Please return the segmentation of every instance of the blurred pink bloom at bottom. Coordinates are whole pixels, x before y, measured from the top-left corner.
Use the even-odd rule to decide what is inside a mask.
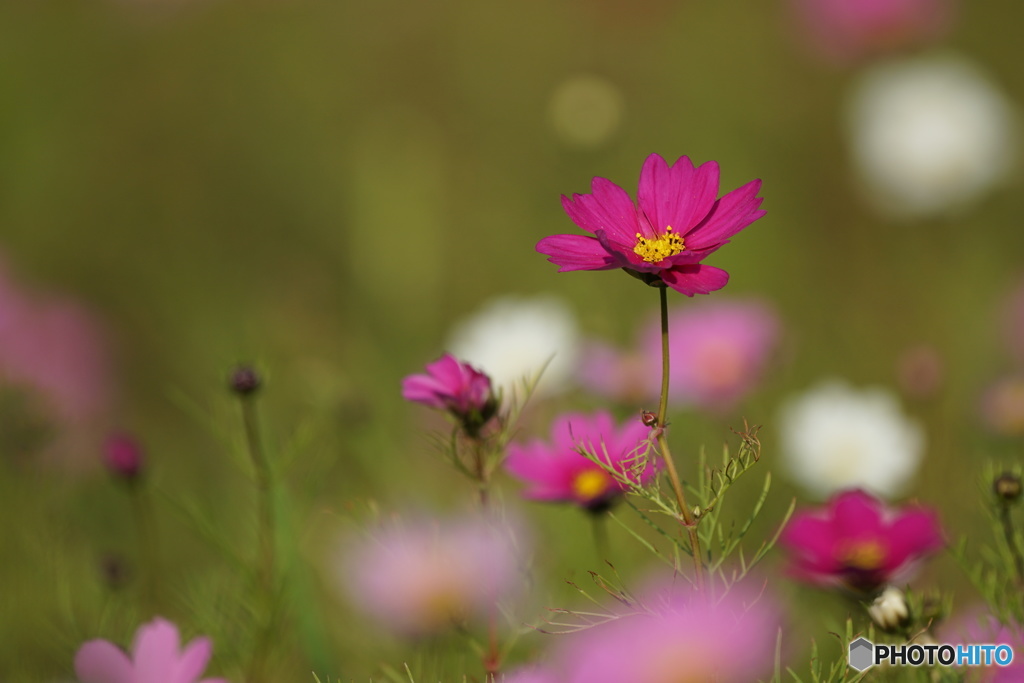
[[[506,524],[481,518],[442,522],[423,521],[385,529],[373,537],[351,545],[343,561],[347,571],[342,578],[343,587],[357,606],[387,627],[404,635],[421,635],[438,631],[475,616],[485,616],[495,609],[495,603],[509,596],[519,585],[519,551],[516,533]]]
[[[971,669],[971,673],[966,680],[990,683],[1021,683],[1024,679],[1024,657],[1019,656],[1024,650],[1024,627],[1016,624],[1007,625],[1001,623],[993,616],[979,609],[972,611],[960,618],[947,623],[939,634],[941,642],[955,644],[1003,644],[1011,646],[1015,653],[1014,661],[1008,666],[1004,667],[995,666]]]
[[[131,657],[111,642],[100,639],[89,641],[82,645],[76,654],[74,663],[76,675],[83,683],[197,683],[227,683],[226,679],[220,678],[199,679],[211,655],[212,649],[211,641],[206,637],[197,638],[181,649],[178,628],[173,624],[159,617],[140,627],[136,633]]]
[[[772,666],[780,621],[779,613],[767,598],[735,585],[725,596],[714,599],[685,587],[658,588],[642,600],[648,612],[622,616],[604,624],[564,636],[565,642],[557,658],[567,683],[703,683],[710,680],[719,683],[749,683],[769,671]]]

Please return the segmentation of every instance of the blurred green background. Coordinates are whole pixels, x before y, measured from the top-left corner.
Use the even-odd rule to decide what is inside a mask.
[[[439,355],[451,325],[497,295],[555,293],[570,302],[584,332],[626,345],[657,305],[654,292],[615,272],[560,275],[533,247],[543,235],[576,231],[560,207],[559,194],[588,191],[592,175],[609,177],[634,194],[641,161],[652,152],[721,163],[723,191],[761,177],[767,215],[709,261],[733,274],[724,296],[758,295],[775,303],[786,326],[786,357],[741,415],[764,425],[765,462],[773,468],[772,419],[781,400],[826,376],[894,387],[898,357],[914,344],[932,345],[945,361],[945,381],[937,399],[906,405],[928,428],[928,455],[913,494],[940,507],[951,537],[982,528],[977,473],[987,458],[1020,459],[1020,439],[989,437],[979,428],[976,401],[985,384],[1010,366],[999,339],[998,310],[1024,270],[1024,202],[1019,177],[954,219],[900,222],[875,215],[857,193],[842,126],[844,96],[858,69],[823,66],[800,47],[782,4],[773,0],[514,2],[212,2],[49,1],[0,3],[0,247],[21,283],[74,296],[100,316],[114,348],[118,400],[105,427],[131,430],[146,445],[167,585],[155,610],[216,641],[213,674],[241,677],[232,642],[231,572],[220,548],[205,542],[174,501],[188,499],[241,556],[252,551],[252,485],[227,456],[241,442],[241,421],[224,379],[237,362],[255,362],[268,379],[260,402],[269,444],[296,456],[287,478],[294,508],[294,546],[321,568],[337,528],[365,518],[368,500],[390,511],[419,506],[459,510],[472,491],[442,465],[423,430],[438,427],[399,397],[399,381]],[[84,476],[10,467],[0,471],[0,679],[67,680],[77,644],[96,635],[124,641],[153,612],[139,605],[133,584],[111,592],[98,567],[110,553],[130,564],[137,551],[128,500],[99,470]],[[346,680],[368,680],[381,661],[403,662],[403,649],[367,628],[325,589],[322,569],[306,577],[329,636],[318,645],[289,628],[275,648],[282,680],[303,680],[310,669]],[[965,6],[946,44],[978,61],[1015,103],[1024,100],[1019,1],[995,0]],[[540,568],[547,570],[536,604],[564,607],[574,597],[560,582],[596,564],[583,519],[572,510],[533,506]],[[553,121],[552,100],[567,79],[597,75],[618,94],[622,117],[602,141],[585,145],[566,137]],[[721,422],[681,415],[675,439],[679,459],[705,443],[715,453],[727,432]],[[766,532],[797,491],[778,478],[761,531]],[[944,557],[926,578],[930,585],[963,586],[956,563]],[[613,530],[627,570],[649,562]],[[533,633],[515,656],[525,659],[544,647]],[[502,481],[511,505],[519,486]]]

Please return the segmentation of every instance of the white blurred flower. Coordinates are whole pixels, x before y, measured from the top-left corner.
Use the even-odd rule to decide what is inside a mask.
[[[915,473],[923,454],[925,440],[921,427],[904,416],[894,395],[882,389],[856,390],[839,381],[829,381],[785,403],[780,413],[779,424],[782,451],[791,477],[811,492],[823,498],[838,490],[860,488],[881,497],[892,497],[900,493]]]
[[[1009,102],[976,65],[951,53],[881,64],[865,72],[854,88],[848,106],[849,134],[857,169],[869,198],[878,208],[899,218],[933,215],[965,205],[1002,180],[1015,162],[1017,154],[1016,116]]]
[[[564,302],[554,297],[520,298],[503,297],[492,301],[482,310],[455,326],[451,333],[447,347],[454,355],[488,374],[495,385],[503,390],[506,397],[516,394],[521,398],[524,381],[534,378],[544,368],[534,395],[554,394],[565,390],[574,373],[578,355],[579,335],[574,315]]]
[[[618,127],[622,118],[623,98],[619,89],[607,79],[594,75],[579,75],[567,79],[558,85],[551,98],[548,109],[548,117],[553,130],[564,143],[580,147],[593,147],[605,142]]]
[[[874,623],[884,630],[892,632],[906,624],[909,617],[909,609],[903,591],[893,586],[887,586],[868,608],[868,612]]]

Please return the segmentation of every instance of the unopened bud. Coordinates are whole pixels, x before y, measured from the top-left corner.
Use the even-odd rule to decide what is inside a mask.
[[[253,368],[249,366],[239,366],[233,372],[230,378],[230,388],[237,394],[241,396],[247,396],[253,393],[259,389],[261,385],[261,378]]]
[[[1008,503],[1014,502],[1021,496],[1022,490],[1022,483],[1020,477],[1010,472],[1004,472],[995,479],[993,483],[993,489],[996,495],[1002,500]]]
[[[909,609],[903,591],[893,586],[887,586],[868,608],[869,615],[876,625],[886,631],[895,631],[906,625],[909,620]]]
[[[653,427],[657,426],[658,422],[658,416],[653,412],[645,410],[641,412],[641,420],[644,425],[648,427]]]
[[[143,463],[143,455],[142,448],[134,438],[126,434],[116,434],[108,437],[105,446],[104,459],[108,470],[116,476],[127,481],[134,481],[140,475]]]

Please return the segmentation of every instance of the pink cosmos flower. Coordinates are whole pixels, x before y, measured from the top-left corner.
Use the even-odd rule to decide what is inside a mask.
[[[497,400],[493,392],[490,378],[467,363],[461,362],[450,354],[445,354],[438,360],[426,366],[427,374],[406,376],[402,383],[402,395],[406,400],[423,404],[433,408],[448,411],[460,421],[471,434],[475,434],[497,411]]]
[[[727,271],[700,263],[708,256],[727,243],[729,238],[765,214],[759,207],[762,201],[757,195],[762,181],[755,180],[717,199],[719,187],[719,166],[714,160],[695,168],[687,156],[680,157],[672,167],[659,155],[653,154],[647,158],[641,171],[636,206],[624,190],[607,179],[593,178],[591,194],[562,197],[563,207],[574,223],[594,236],[567,234],[549,236],[538,242],[536,249],[559,267],[559,271],[623,269],[650,284],[664,284],[686,295],[706,294],[724,287],[728,281]]]
[[[222,678],[199,679],[211,655],[212,645],[209,638],[201,637],[190,642],[184,649],[180,648],[179,632],[175,625],[159,617],[137,629],[135,637],[132,656],[128,655],[109,641],[99,639],[86,642],[76,653],[74,665],[77,678],[83,683],[197,683],[228,683]]]
[[[847,61],[876,53],[889,52],[905,47],[928,42],[942,36],[949,28],[953,15],[951,0],[792,0],[792,7],[813,45],[825,56],[835,61]]]
[[[659,590],[643,598],[643,606],[639,613],[626,614],[604,624],[564,636],[556,658],[567,683],[622,683],[626,681],[641,683],[746,683],[757,680],[771,670],[780,620],[778,611],[768,599],[737,585],[717,600],[679,585]]]
[[[552,426],[550,443],[538,439],[526,444],[512,444],[508,447],[505,468],[513,476],[529,485],[524,494],[528,498],[544,501],[572,502],[591,511],[602,511],[628,488],[603,468],[579,452],[581,448],[596,455],[613,468],[641,484],[648,484],[657,472],[654,458],[642,459],[650,429],[635,418],[617,427],[609,413],[601,411],[589,416],[577,413],[567,414],[556,418]]]
[[[800,511],[794,514],[779,541],[793,556],[793,573],[804,580],[825,585],[839,585],[859,593],[871,594],[887,583],[905,580],[917,560],[942,548],[944,544],[936,513],[923,507],[912,507],[899,511],[889,510],[878,500],[860,490],[851,490],[834,495],[824,510]]]
[[[371,538],[350,544],[344,549],[342,586],[357,607],[386,627],[402,635],[416,636],[434,633],[471,618],[485,616],[495,609],[495,603],[513,594],[519,586],[519,563],[521,534],[507,524],[480,518],[438,522],[423,521],[384,529]]]

